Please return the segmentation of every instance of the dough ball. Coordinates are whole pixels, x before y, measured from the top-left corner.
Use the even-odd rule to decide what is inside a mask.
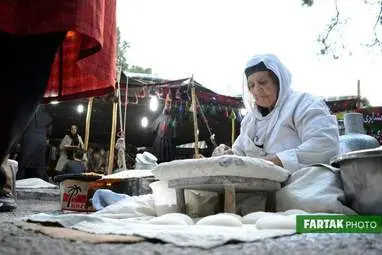
[[[170,214],[166,214],[159,217],[154,218],[149,221],[150,224],[165,225],[192,225],[194,224],[192,219],[188,216],[184,214],[178,213],[168,213]]]
[[[256,224],[256,223],[259,219],[268,216],[272,216],[277,214],[269,212],[257,211],[259,212],[253,212],[246,215],[242,217],[242,220],[243,224]]]
[[[288,210],[284,212],[280,212],[280,214],[285,216],[294,215],[301,215],[308,214],[308,212],[302,210],[296,209],[290,209],[292,210]]]
[[[257,220],[256,225],[257,229],[296,229],[296,219],[295,221],[296,216],[294,215],[287,216],[279,215],[276,214],[272,216],[266,216]]]
[[[220,213],[216,215],[226,215],[234,217],[237,219],[242,222],[242,217],[240,215],[232,213]]]
[[[242,222],[236,217],[232,215],[224,214],[216,214],[218,215],[213,215],[205,217],[200,220],[195,224],[198,225],[206,225],[225,226],[233,226],[237,227],[242,226]]]

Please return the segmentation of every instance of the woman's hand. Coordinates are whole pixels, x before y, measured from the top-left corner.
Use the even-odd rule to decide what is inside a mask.
[[[278,155],[268,155],[264,157],[262,157],[260,158],[271,162],[278,166],[283,167],[283,165],[281,161],[277,156]]]
[[[231,148],[228,146],[224,144],[220,144],[219,146],[215,148],[212,154],[212,157],[224,155],[232,155],[234,154]]]

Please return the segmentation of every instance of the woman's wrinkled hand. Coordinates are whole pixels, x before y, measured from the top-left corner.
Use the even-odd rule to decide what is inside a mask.
[[[232,155],[234,154],[231,148],[228,146],[224,144],[221,144],[217,147],[216,147],[212,153],[212,157],[220,156],[225,155]]]
[[[277,155],[267,155],[269,156],[261,157],[261,159],[269,161],[281,167],[283,167],[282,161],[279,159]]]

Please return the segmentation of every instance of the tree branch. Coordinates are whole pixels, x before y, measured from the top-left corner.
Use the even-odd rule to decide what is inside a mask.
[[[328,27],[324,36],[320,35],[318,39],[318,40],[323,46],[323,47],[320,51],[321,54],[327,54],[329,49],[330,49],[331,45],[327,43],[327,41],[330,35],[333,30],[339,23],[339,16],[340,14],[338,8],[337,0],[334,0],[335,4],[336,12],[336,16],[332,18],[332,22]]]
[[[374,40],[373,42],[369,44],[365,44],[365,46],[369,47],[378,46],[382,46],[382,42],[379,40],[376,30],[377,25],[381,22],[382,10],[382,1],[381,3],[380,10],[376,21],[373,28]]]
[[[336,43],[328,43],[328,39],[333,32],[335,28],[341,24],[345,24],[346,20],[340,21],[338,6],[337,0],[335,0],[336,16],[332,18],[331,22],[328,26],[326,30],[319,35],[317,41],[321,44],[322,48],[320,50],[320,55],[327,55]],[[382,42],[379,38],[377,34],[377,29],[379,24],[382,25],[382,1],[368,0],[362,0],[364,4],[373,5],[379,5],[380,7],[379,13],[373,28],[373,42],[366,44],[361,43],[360,45],[368,47],[373,47],[377,46],[382,50]],[[309,7],[313,6],[314,0],[302,0],[302,5],[305,5]],[[336,60],[338,57],[337,55],[332,55]],[[342,42],[342,48],[345,48],[345,46]],[[333,52],[334,54],[334,49]]]

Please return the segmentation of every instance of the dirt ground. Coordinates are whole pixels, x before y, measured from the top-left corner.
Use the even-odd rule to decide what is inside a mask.
[[[0,236],[0,254],[99,254],[207,254],[306,254],[382,254],[382,234],[375,235],[365,234],[314,234],[296,235],[271,239],[263,240],[251,243],[246,243],[228,244],[208,250],[178,247],[171,244],[144,242],[133,244],[98,244],[98,245],[51,238],[38,233],[21,229],[12,223],[15,219],[35,213],[44,212],[50,212],[59,209],[58,202],[28,199],[30,200],[18,200],[19,207],[16,211],[8,213],[0,213],[0,225],[2,229]]]

